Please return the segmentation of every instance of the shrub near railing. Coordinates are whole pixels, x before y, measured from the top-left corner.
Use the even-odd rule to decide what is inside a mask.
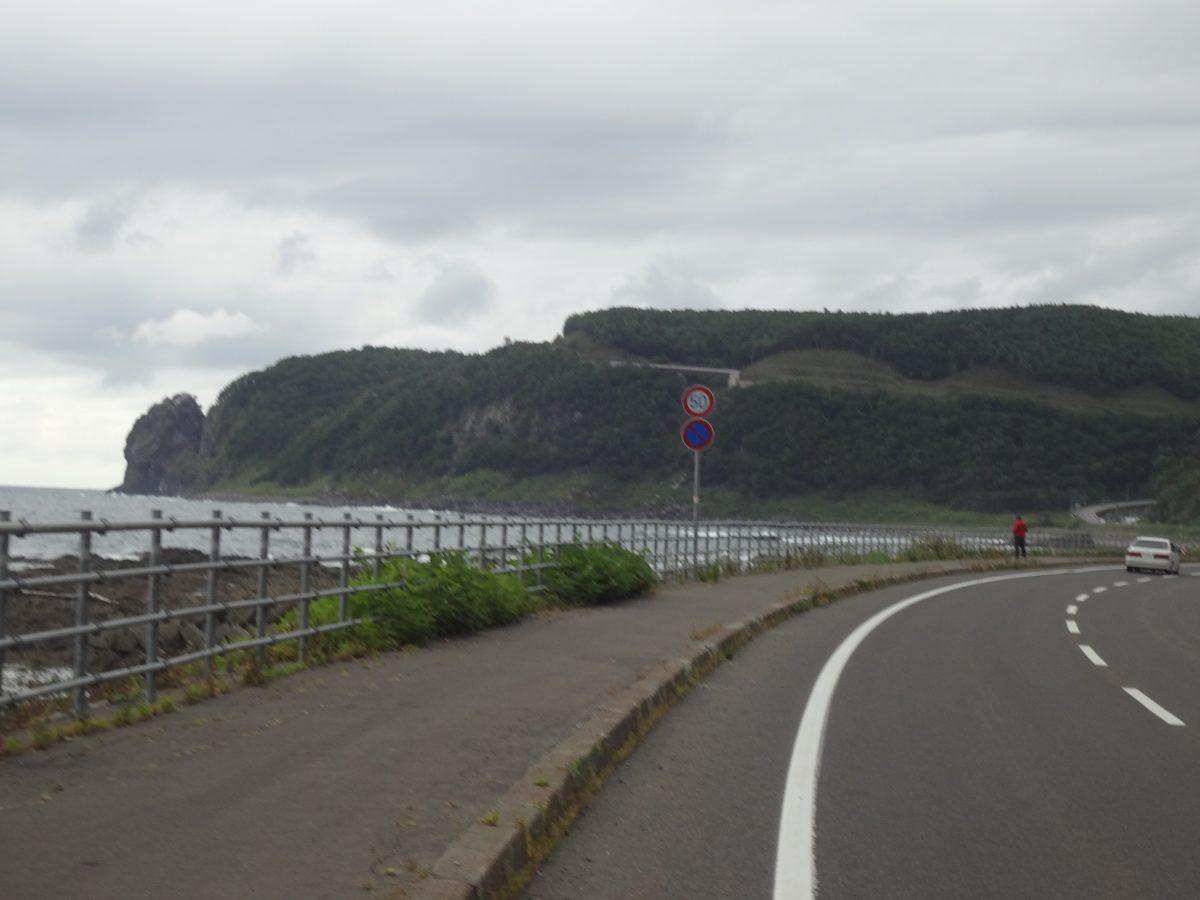
[[[351,580],[351,587],[382,583],[394,586],[357,591],[348,596],[349,617],[361,620],[354,628],[313,636],[308,649],[319,656],[344,656],[426,644],[433,640],[512,624],[542,606],[574,607],[617,601],[646,593],[658,580],[643,556],[614,544],[588,546],[571,544],[546,553],[542,563],[543,591],[534,594],[527,587],[532,575],[480,570],[460,551],[439,552],[421,560],[404,557],[389,558],[382,564],[379,581],[368,571]],[[326,597],[310,603],[309,626],[331,625],[340,621],[337,597]],[[300,613],[294,609],[280,622],[280,631],[297,630]]]
[[[571,544],[562,546],[546,555],[548,566],[542,576],[547,601],[564,606],[597,605],[641,595],[647,592],[658,582],[658,578],[644,556],[614,543],[588,545]]]

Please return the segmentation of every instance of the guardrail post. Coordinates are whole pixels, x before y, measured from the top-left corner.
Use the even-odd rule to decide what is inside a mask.
[[[434,519],[434,534],[433,549],[435,553],[440,552],[441,544],[442,518],[440,514],[435,514]]]
[[[220,525],[216,524],[211,529],[209,561],[214,566],[208,570],[206,602],[210,609],[206,615],[205,626],[205,648],[208,654],[206,661],[208,678],[211,682],[215,679],[215,656],[213,652],[216,645],[216,612],[212,609],[217,603],[219,587],[219,577],[215,564],[220,561]],[[219,523],[223,515],[220,510],[213,510],[213,519]]]
[[[384,547],[383,544],[383,514],[376,515],[377,523],[374,527],[375,540],[374,545],[374,557],[372,571],[373,581],[377,583],[382,582],[382,560]]]
[[[486,548],[487,536],[487,525],[486,521],[481,521],[479,525],[479,533],[478,565],[481,570],[487,570]]]
[[[411,558],[413,553],[414,545],[414,516],[408,513],[406,526],[405,549],[406,555]]]
[[[80,530],[79,557],[79,573],[83,575],[89,573],[91,562],[91,550],[92,532],[86,524],[92,520],[92,512],[83,510],[80,517],[85,524]],[[88,657],[87,635],[82,632],[75,635],[75,678],[82,679],[87,675]],[[90,590],[90,582],[82,581],[77,587],[76,626],[81,627],[88,624],[89,617],[88,602]],[[87,710],[87,690],[82,684],[74,689],[74,713],[77,718],[85,718]]]
[[[298,659],[302,664],[305,659],[308,640],[307,631],[309,627],[309,611],[311,600],[309,596],[311,588],[312,526],[311,521],[313,517],[311,511],[304,513],[305,523],[302,527],[302,559],[299,577],[299,590],[301,594],[300,619],[300,635],[298,645]]]
[[[501,557],[499,567],[504,570],[508,567],[509,549],[508,527],[509,527],[507,518],[503,518],[501,526]]]
[[[269,558],[270,542],[269,533],[271,528],[264,524],[260,531],[260,547],[259,554],[261,563],[257,573],[257,594],[258,604],[256,608],[256,638],[258,642],[255,649],[256,666],[261,670],[265,665],[265,654],[266,646],[262,642],[266,635],[266,605],[268,601]],[[263,521],[269,521],[272,515],[268,512],[264,511],[260,514]]]
[[[349,513],[345,513],[342,528],[343,535],[342,548],[342,556],[339,577],[339,623],[344,623],[348,617],[348,602],[351,555],[351,521],[353,516]]]
[[[544,548],[545,544],[545,522],[539,522],[538,527],[538,543],[536,561],[537,566],[536,571],[536,586],[539,591],[543,588],[543,569],[545,558]]]
[[[145,637],[145,660],[147,667],[156,664],[159,658],[159,622],[156,617],[146,624]],[[159,613],[161,604],[160,589],[161,575],[156,571],[152,571],[147,580],[147,614],[154,615]],[[161,529],[155,526],[150,529],[150,546],[148,565],[152,570],[158,569],[161,564]],[[154,704],[157,699],[156,671],[148,668],[144,678],[144,694],[146,703]],[[151,510],[152,520],[159,521],[164,516],[161,510]]]
[[[0,533],[0,581],[7,580],[9,573],[8,568],[10,538],[7,533]],[[0,587],[0,641],[6,637],[6,612],[8,593],[7,589]],[[5,694],[3,683],[3,674],[6,653],[5,649],[0,648],[0,722],[3,722],[4,710],[3,702]],[[0,513],[0,523],[9,523],[11,519],[11,512],[3,509]]]
[[[520,545],[517,557],[517,566],[518,574],[522,584],[524,584],[525,558],[527,544],[528,524],[525,520],[520,523]]]

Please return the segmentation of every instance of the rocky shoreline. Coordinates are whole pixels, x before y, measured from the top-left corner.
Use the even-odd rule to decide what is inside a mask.
[[[23,635],[70,627],[76,623],[79,590],[72,585],[9,592],[4,626],[8,635]],[[148,610],[148,577],[143,576],[122,577],[121,571],[146,566],[147,560],[109,560],[93,557],[92,570],[105,572],[105,578],[88,591],[88,621],[101,622],[141,615]],[[89,671],[105,671],[145,661],[147,626],[143,624],[88,635]],[[208,572],[182,571],[159,577],[160,610],[179,611],[206,604],[208,595]],[[170,656],[204,647],[206,618],[200,614],[168,620],[158,625],[159,656]],[[73,636],[44,641],[28,648],[9,649],[5,663],[36,669],[74,665],[75,645]],[[230,602],[254,598],[258,592],[258,573],[253,567],[220,571],[217,581],[219,601]],[[257,614],[253,607],[219,612],[215,619],[217,641],[228,641],[251,636]],[[21,578],[79,573],[79,557],[66,556],[44,561],[24,560],[15,575]],[[270,570],[268,595],[283,596],[299,592],[300,573],[297,566],[284,566]],[[207,561],[205,553],[183,549],[163,549],[163,565],[180,565]],[[312,589],[330,588],[338,583],[338,570],[315,565],[309,574]],[[269,619],[274,622],[294,604],[281,604],[271,608]]]

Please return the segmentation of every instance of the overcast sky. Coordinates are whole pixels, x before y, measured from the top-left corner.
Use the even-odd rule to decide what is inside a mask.
[[[135,418],[164,396],[189,391],[207,408],[230,379],[288,356],[374,344],[483,352],[504,339],[552,340],[570,313],[613,306],[921,311],[1072,302],[1157,313],[1200,314],[1200,5],[1193,0],[738,0],[278,2],[6,2],[0,25],[0,485],[111,487],[122,480],[124,440]]]

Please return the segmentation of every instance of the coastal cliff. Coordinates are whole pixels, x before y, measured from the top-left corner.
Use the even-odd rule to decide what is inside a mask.
[[[154,405],[134,423],[126,442],[124,453],[126,464],[124,479],[118,490],[132,494],[181,494],[195,488],[201,480],[200,450],[205,426],[205,416],[195,397],[189,394],[177,394]]]

